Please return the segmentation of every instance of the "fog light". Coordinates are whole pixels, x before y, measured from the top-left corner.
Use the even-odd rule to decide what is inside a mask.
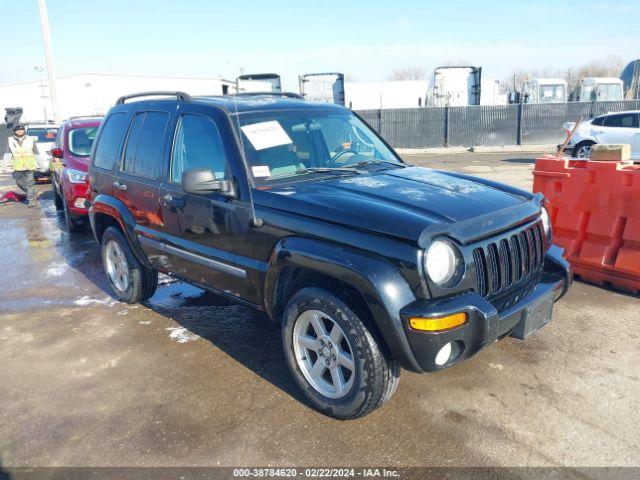
[[[82,197],[75,199],[74,206],[77,208],[85,208],[85,203],[86,199]]]
[[[448,342],[439,350],[435,358],[435,364],[438,366],[443,366],[450,360],[452,351],[452,343]]]
[[[409,319],[410,326],[415,330],[434,332],[449,330],[465,324],[467,320],[467,314],[463,312],[439,318],[426,318],[414,317]]]

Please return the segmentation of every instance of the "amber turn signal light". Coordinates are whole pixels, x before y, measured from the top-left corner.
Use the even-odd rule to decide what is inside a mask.
[[[412,329],[420,331],[436,332],[449,330],[464,325],[467,321],[467,314],[464,312],[438,318],[427,318],[413,317],[409,319],[409,323]]]

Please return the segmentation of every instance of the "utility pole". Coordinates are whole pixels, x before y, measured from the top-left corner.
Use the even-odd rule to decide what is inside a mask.
[[[46,79],[41,77],[39,86],[41,90],[41,95],[40,97],[42,101],[43,113],[43,121],[46,123],[48,120],[46,100],[51,97],[47,96],[45,91],[47,87],[46,83]],[[46,71],[42,65],[38,65],[33,68],[42,75]]]
[[[59,121],[59,115],[56,91],[56,83],[53,65],[53,61],[48,16],[46,4],[46,0],[38,0],[39,9],[44,46],[47,71],[50,101],[51,101],[53,118],[55,123]]]

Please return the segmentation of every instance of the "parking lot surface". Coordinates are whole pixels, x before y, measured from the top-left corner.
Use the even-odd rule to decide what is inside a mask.
[[[156,295],[146,304],[132,307],[112,299],[103,274],[98,248],[89,232],[71,236],[63,232],[61,217],[54,208],[48,186],[42,186],[41,208],[29,210],[23,205],[0,205],[0,465],[8,467],[37,466],[206,466],[260,465],[297,466],[640,466],[640,319],[639,298],[577,282],[567,296],[556,304],[553,321],[525,342],[508,338],[444,372],[422,375],[402,371],[399,391],[389,404],[361,420],[343,422],[324,417],[307,406],[290,378],[280,346],[280,330],[261,314],[166,277]],[[409,163],[472,174],[531,189],[533,159],[485,154],[464,154],[452,156],[408,156]],[[11,188],[12,178],[0,176],[0,189]]]

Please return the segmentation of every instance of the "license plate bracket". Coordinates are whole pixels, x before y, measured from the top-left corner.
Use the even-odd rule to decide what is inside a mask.
[[[554,299],[553,293],[549,292],[527,305],[524,310],[522,319],[512,333],[511,336],[520,339],[525,339],[548,323],[551,319],[552,315]]]

